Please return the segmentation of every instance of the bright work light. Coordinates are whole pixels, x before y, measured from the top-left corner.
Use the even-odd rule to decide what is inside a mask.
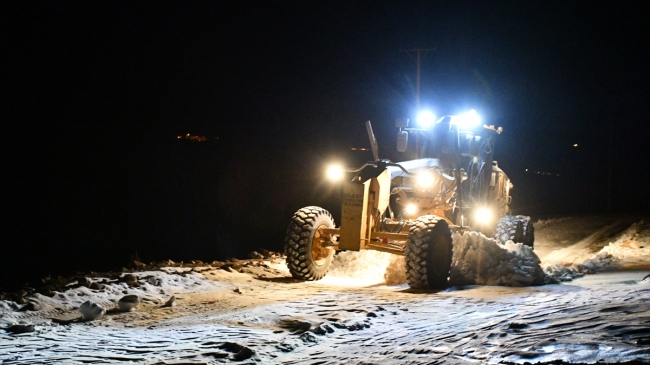
[[[454,116],[451,121],[456,124],[459,129],[470,129],[475,127],[479,125],[481,121],[480,117],[477,112],[473,109],[472,109],[466,113],[459,116]]]
[[[344,171],[342,167],[340,165],[332,164],[334,165],[330,165],[327,169],[327,176],[329,180],[334,181],[338,181],[342,179],[344,175]]]
[[[417,117],[416,120],[419,126],[423,128],[428,128],[432,126],[435,122],[436,116],[430,111],[426,110],[420,112]]]
[[[433,174],[429,171],[424,171],[426,172],[422,172],[417,175],[416,179],[418,186],[422,187],[423,188],[427,188],[432,186],[434,182],[434,178]]]
[[[408,216],[412,216],[416,214],[418,210],[417,206],[414,204],[409,204],[405,207],[405,211]]]
[[[477,222],[481,224],[485,224],[491,222],[493,217],[493,214],[491,210],[486,208],[479,208],[475,213],[475,218]]]

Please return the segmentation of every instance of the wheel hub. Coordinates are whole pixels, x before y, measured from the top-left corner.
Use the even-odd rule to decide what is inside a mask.
[[[322,231],[327,228],[324,224],[315,231],[312,241],[312,249],[311,247],[312,258],[315,264],[319,266],[325,264],[330,254],[332,249],[326,246],[325,243],[331,241],[331,236]]]

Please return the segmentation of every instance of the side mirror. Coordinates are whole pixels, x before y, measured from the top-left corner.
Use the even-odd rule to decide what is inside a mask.
[[[408,142],[408,132],[404,131],[400,131],[397,135],[397,148],[398,152],[404,152],[407,150]]]
[[[400,118],[396,119],[396,127],[399,128],[407,128],[409,123],[409,119],[407,118]]]

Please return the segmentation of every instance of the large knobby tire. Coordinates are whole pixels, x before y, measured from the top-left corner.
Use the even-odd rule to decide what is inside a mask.
[[[515,216],[505,216],[500,219],[496,227],[494,237],[497,242],[502,244],[509,240],[511,240],[516,243],[521,243],[532,248],[534,247],[534,227],[530,217],[521,215]]]
[[[447,286],[452,258],[452,243],[451,232],[447,223],[443,218],[432,215],[426,215],[416,219],[415,223],[410,229],[405,252],[406,260],[406,275],[409,286],[414,289],[443,289]]]
[[[287,266],[293,277],[298,279],[311,281],[322,279],[326,274],[333,259],[334,251],[331,247],[324,247],[321,245],[323,236],[322,228],[334,228],[334,221],[330,213],[325,209],[315,206],[309,206],[299,210],[294,214],[286,232],[285,243],[285,250]]]

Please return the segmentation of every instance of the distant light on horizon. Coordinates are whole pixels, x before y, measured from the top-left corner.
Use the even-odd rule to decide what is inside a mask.
[[[214,140],[218,140],[219,138],[220,137],[212,136],[208,136],[192,135],[189,133],[185,135],[181,135],[177,136],[177,139],[186,139],[195,142],[204,142]]]
[[[574,146],[572,147],[576,147],[580,146],[576,143],[572,145]]]
[[[551,176],[562,177],[562,174],[553,172],[543,171],[530,171],[534,174],[546,176]],[[527,168],[526,167],[525,172],[529,172],[529,169]]]

